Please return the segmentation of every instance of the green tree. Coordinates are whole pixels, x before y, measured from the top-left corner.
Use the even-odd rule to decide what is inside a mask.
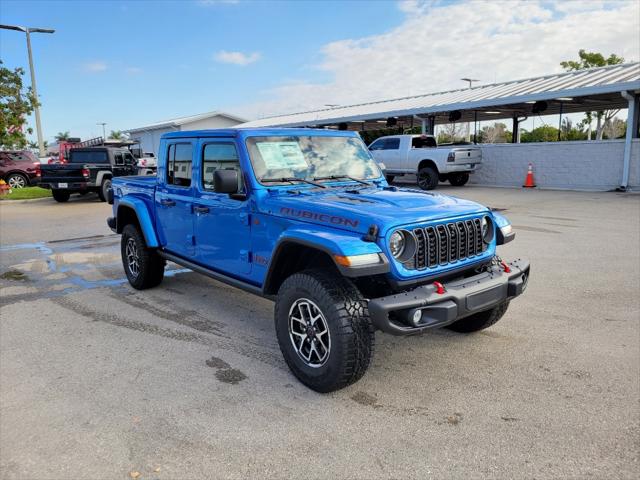
[[[24,70],[21,68],[9,69],[3,66],[3,62],[0,59],[0,146],[7,149],[24,148],[27,143],[26,134],[34,133],[31,128],[24,128],[26,121],[26,117],[31,114],[37,104],[37,100],[33,94],[31,87],[25,89],[23,83]]]
[[[501,122],[494,122],[494,124],[490,126],[484,126],[478,134],[478,143],[506,143],[511,142],[512,138],[512,133],[507,129],[507,125]]]
[[[112,130],[111,131],[108,138],[116,140],[121,140],[124,138],[124,134],[119,130],[116,131]]]
[[[534,129],[530,131],[523,129],[521,133],[521,143],[538,142],[554,142],[558,140],[558,129],[552,126],[548,125],[544,125]]]
[[[597,67],[601,67],[609,65],[616,65],[624,63],[624,58],[620,57],[615,54],[611,54],[606,59],[601,53],[593,52],[588,52],[581,48],[578,53],[579,57],[578,61],[569,60],[560,62],[560,65],[567,71],[573,71]],[[597,125],[596,126],[596,140],[602,140],[604,131],[604,125],[619,113],[619,110],[606,110],[596,112]],[[592,112],[586,112],[584,122],[587,126],[587,138],[591,140],[591,130]]]
[[[55,140],[59,142],[68,140],[70,137],[70,132],[68,131],[64,131],[66,132],[57,132],[59,133],[55,136]]]

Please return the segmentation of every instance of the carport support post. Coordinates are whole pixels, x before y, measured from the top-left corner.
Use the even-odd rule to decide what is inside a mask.
[[[421,134],[424,135],[426,134],[426,119],[421,119]]]
[[[517,115],[513,115],[512,139],[512,143],[519,143],[519,120]]]
[[[628,187],[630,164],[631,157],[632,139],[638,135],[638,97],[628,92],[621,92],[621,94],[628,102],[628,107],[627,126],[625,140],[623,173],[620,190],[625,191]]]

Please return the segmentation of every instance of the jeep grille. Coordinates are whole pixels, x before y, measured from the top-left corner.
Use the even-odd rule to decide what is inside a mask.
[[[460,261],[482,254],[487,248],[487,244],[483,242],[481,220],[477,218],[468,220],[411,229],[416,241],[416,252],[413,257],[402,263],[404,267],[411,270],[422,270]]]

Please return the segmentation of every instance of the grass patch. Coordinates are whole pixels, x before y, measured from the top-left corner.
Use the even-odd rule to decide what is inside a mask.
[[[19,189],[12,189],[12,194],[4,195],[0,196],[0,200],[16,200],[33,199],[40,198],[51,197],[51,190],[45,189],[38,187],[26,187]]]

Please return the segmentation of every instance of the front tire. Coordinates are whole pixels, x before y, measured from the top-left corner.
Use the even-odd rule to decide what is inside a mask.
[[[419,187],[424,190],[432,190],[436,188],[438,184],[439,180],[439,176],[437,170],[431,166],[421,167],[418,172],[417,177],[417,182]]]
[[[453,173],[451,174],[450,174],[448,179],[451,185],[454,186],[464,186],[468,181],[470,176],[469,173]]]
[[[509,305],[509,301],[505,301],[492,309],[477,313],[459,320],[448,326],[445,328],[461,333],[470,333],[482,330],[490,327],[500,320],[503,317],[507,310]]]
[[[63,203],[68,201],[70,197],[70,192],[66,190],[61,190],[56,189],[52,190],[52,195],[55,201],[60,202],[58,203]]]
[[[366,302],[356,287],[348,280],[327,270],[307,270],[293,275],[286,279],[281,286],[277,296],[274,316],[277,337],[284,359],[294,375],[306,386],[318,392],[325,393],[343,388],[358,381],[368,369],[373,353],[375,337]]]
[[[139,290],[148,289],[158,285],[163,281],[165,263],[164,259],[158,255],[156,251],[147,247],[143,235],[135,225],[129,224],[123,228],[121,239],[121,255],[124,269],[128,280],[132,287]]]

